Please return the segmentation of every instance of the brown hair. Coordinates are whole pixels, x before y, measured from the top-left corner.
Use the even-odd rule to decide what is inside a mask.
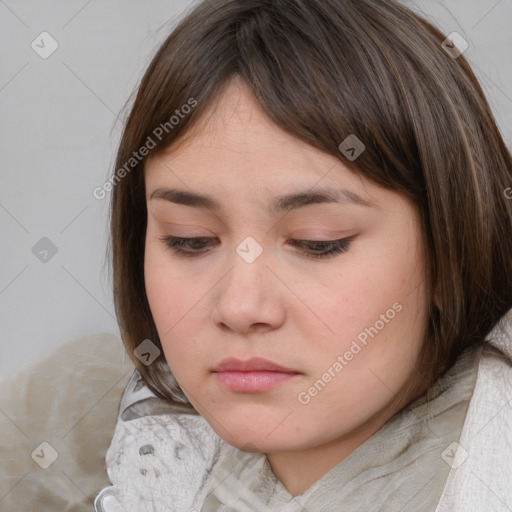
[[[352,170],[379,185],[409,197],[419,209],[426,249],[428,321],[419,361],[424,380],[430,384],[449,368],[464,348],[483,343],[489,332],[512,305],[512,203],[503,193],[512,183],[512,157],[504,142],[482,90],[463,54],[454,59],[441,45],[446,38],[435,26],[393,0],[206,0],[191,9],[162,44],[146,70],[126,123],[117,154],[116,169],[126,168],[126,163],[158,133],[158,143],[150,155],[156,155],[187,133],[236,77],[245,81],[268,116],[286,132],[336,157]],[[147,217],[143,168],[145,159],[140,157],[114,186],[111,201],[111,234],[114,298],[123,344],[149,387],[161,398],[186,401],[162,354],[150,365],[143,365],[133,351],[146,338],[162,349],[144,289],[144,248]],[[339,144],[354,133],[367,147],[356,161],[350,161],[339,149]],[[197,106],[173,126],[168,120],[193,98]]]

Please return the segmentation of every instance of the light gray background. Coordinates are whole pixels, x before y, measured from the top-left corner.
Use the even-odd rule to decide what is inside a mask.
[[[109,195],[103,201],[93,198],[92,190],[103,184],[111,171],[121,130],[120,111],[141,77],[151,57],[183,11],[195,3],[188,0],[153,0],[146,2],[131,0],[18,1],[0,0],[0,116],[2,127],[0,142],[0,224],[2,249],[0,255],[0,376],[12,374],[23,364],[52,350],[74,335],[106,331],[118,334],[105,256]],[[512,142],[512,0],[416,0],[403,3],[422,11],[447,34],[456,31],[468,41],[469,47],[464,54],[476,71],[507,143]],[[60,46],[49,58],[43,60],[30,46],[42,31],[50,33]],[[32,248],[43,237],[50,238],[58,252],[45,263],[33,255]]]

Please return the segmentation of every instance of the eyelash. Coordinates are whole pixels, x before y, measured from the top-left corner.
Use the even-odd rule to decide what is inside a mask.
[[[293,246],[305,246],[311,249],[328,246],[329,250],[323,253],[307,250],[298,250],[308,257],[316,259],[334,257],[340,254],[347,252],[352,241],[356,236],[354,236],[343,239],[328,241],[302,240],[291,240]],[[196,251],[191,252],[181,249],[187,244],[193,242],[203,242],[213,239],[209,237],[184,238],[169,236],[158,238],[170,249],[179,256],[188,257],[197,257],[209,251],[204,251],[200,252]]]

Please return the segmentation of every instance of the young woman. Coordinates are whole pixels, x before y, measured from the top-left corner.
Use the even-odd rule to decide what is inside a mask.
[[[116,309],[125,346],[137,369],[125,391],[106,465],[112,483],[95,498],[96,511],[320,511],[349,510],[482,511],[511,509],[512,422],[512,199],[512,159],[474,74],[452,40],[395,0],[206,0],[190,11],[158,50],[141,83],[125,127],[112,180],[111,240]]]

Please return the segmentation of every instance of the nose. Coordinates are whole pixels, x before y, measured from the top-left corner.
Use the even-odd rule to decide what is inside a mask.
[[[230,269],[215,289],[216,291],[215,302],[212,312],[212,321],[224,330],[228,329],[240,333],[248,333],[255,331],[273,330],[279,327],[284,321],[286,313],[282,294],[287,291],[268,264],[268,260],[264,252],[251,262],[233,251],[233,256],[229,259]]]

